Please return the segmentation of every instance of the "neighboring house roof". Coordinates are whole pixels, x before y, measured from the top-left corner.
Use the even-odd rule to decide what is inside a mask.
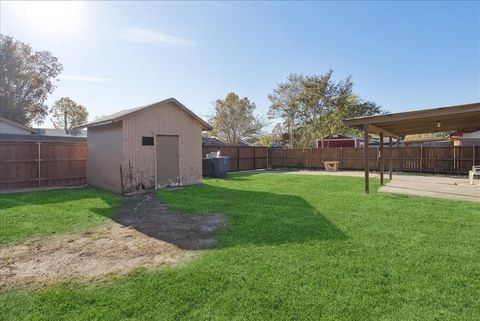
[[[202,145],[207,146],[222,146],[226,145],[226,143],[214,137],[202,137]]]
[[[405,140],[401,143],[406,146],[424,146],[428,147],[437,146],[446,146],[450,145],[450,141],[448,139],[440,137],[430,137],[432,138],[427,138],[413,139]]]
[[[464,138],[480,138],[480,131],[475,131],[467,132],[461,131],[458,131],[454,132],[449,135],[449,138],[459,138],[457,139]]]
[[[87,131],[85,130],[79,129],[77,128],[68,130],[55,128],[35,128],[35,135],[46,136],[68,137],[87,137]]]
[[[205,146],[247,146],[251,146],[251,145],[245,142],[241,142],[237,144],[228,144],[221,140],[215,137],[202,137],[202,145]]]
[[[168,99],[151,104],[130,109],[123,110],[100,118],[81,127],[87,127],[99,126],[109,124],[122,119],[135,113],[142,110],[153,108],[165,103],[173,103],[201,123],[203,130],[209,130],[214,128],[206,122],[177,100],[174,98],[170,98]]]
[[[35,135],[13,134],[0,134],[0,141],[10,141],[21,142],[19,141],[28,142],[86,142],[88,137],[82,136],[53,136]]]
[[[4,122],[8,124],[24,130],[29,131],[34,133],[35,131],[34,129],[27,127],[19,123],[15,122],[3,117],[0,117],[0,121]]]
[[[429,138],[419,139],[405,140],[402,142],[406,145],[413,144],[432,143],[435,143],[446,142],[448,141],[444,138],[440,137],[436,138]]]

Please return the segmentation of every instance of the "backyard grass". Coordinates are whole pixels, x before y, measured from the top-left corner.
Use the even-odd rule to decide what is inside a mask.
[[[22,241],[31,238],[36,238],[54,234],[77,231],[100,224],[109,218],[120,203],[120,198],[114,194],[92,188],[75,188],[77,189],[43,191],[29,193],[7,194],[0,195],[0,245]]]
[[[92,284],[62,284],[36,290],[17,290],[0,294],[0,319],[8,320],[31,319],[106,320],[336,320],[477,320],[480,313],[480,208],[478,204],[377,193],[378,182],[372,179],[372,194],[364,195],[362,178],[269,174],[246,175],[236,174],[225,180],[208,179],[203,185],[173,191],[163,190],[158,196],[170,206],[186,213],[223,213],[228,216],[229,227],[220,234],[220,246],[184,266],[154,271],[137,271],[127,276]]]

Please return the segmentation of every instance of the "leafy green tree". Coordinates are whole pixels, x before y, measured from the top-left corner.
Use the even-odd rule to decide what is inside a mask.
[[[58,61],[50,52],[44,51],[37,52],[33,51],[30,46],[18,41],[14,41],[11,37],[0,34],[0,114],[1,116],[24,125],[29,126],[33,122],[42,123],[48,113],[48,108],[45,102],[49,94],[55,89],[54,80],[62,70],[62,66]]]
[[[381,108],[372,102],[361,100],[353,91],[353,83],[350,77],[340,81],[334,81],[332,78],[333,70],[324,74],[308,76],[300,75],[290,75],[286,83],[280,83],[269,98],[272,103],[269,114],[283,118],[285,126],[289,129],[290,147],[303,146],[301,147],[313,146],[315,139],[336,133],[351,133],[355,131],[345,126],[342,120],[346,118],[371,115],[381,113]]]
[[[270,134],[262,134],[264,135],[260,135],[255,142],[254,146],[255,145],[260,146],[264,146],[268,147],[271,146],[272,142],[272,138]]]
[[[273,128],[270,133],[265,133],[265,132],[261,135],[259,137],[255,143],[257,145],[275,147],[283,147],[287,144],[284,144],[289,141],[289,137],[287,133],[284,132],[283,128],[281,123],[277,123]]]
[[[214,128],[213,133],[215,136],[229,144],[238,144],[244,141],[249,142],[254,142],[260,133],[263,126],[262,122],[254,115],[256,105],[247,98],[248,97],[241,98],[236,94],[231,92],[223,99],[218,99],[215,103],[215,115],[212,117],[211,122]]]
[[[273,94],[269,95],[268,97],[271,102],[269,114],[270,118],[279,117],[283,118],[285,127],[286,127],[290,141],[290,147],[294,149],[294,133],[299,122],[299,117],[302,109],[301,102],[301,97],[303,90],[303,75],[293,74],[288,77],[286,82],[278,84],[276,88],[273,90]]]
[[[77,103],[68,97],[62,97],[53,104],[52,111],[52,121],[55,128],[63,128],[67,130],[86,124],[88,119],[88,113],[87,109],[83,106]]]

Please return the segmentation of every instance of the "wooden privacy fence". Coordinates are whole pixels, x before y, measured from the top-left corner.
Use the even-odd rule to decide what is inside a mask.
[[[87,142],[22,142],[0,141],[0,190],[5,189],[35,187],[80,185],[86,183]]]
[[[203,158],[207,153],[220,151],[222,155],[230,157],[230,171],[236,171],[269,168],[289,168],[324,169],[323,161],[338,161],[340,170],[364,170],[364,149],[350,147],[328,148],[319,149],[315,148],[299,149],[290,149],[243,146],[203,146]],[[385,157],[384,166],[387,171],[391,162],[392,168],[396,171],[424,173],[455,174],[467,174],[473,165],[480,165],[480,146],[418,147],[392,147],[391,150],[388,146],[384,148]],[[369,148],[369,169],[375,171],[380,169],[378,160],[379,148]]]
[[[202,154],[204,158],[207,153],[220,151],[222,156],[226,156],[230,157],[229,171],[237,171],[248,170],[263,169],[268,167],[268,147],[254,146],[228,146],[203,146]]]
[[[86,142],[26,142],[0,141],[0,189],[52,186],[65,186],[86,184],[87,146]],[[207,153],[219,151],[224,155],[230,157],[230,171],[237,171],[270,168],[289,168],[324,169],[323,161],[338,161],[340,170],[364,170],[364,148],[358,148],[290,149],[244,146],[203,146],[203,158]],[[385,147],[385,170],[389,168],[390,160],[394,171],[425,173],[458,174],[467,174],[473,165],[480,165],[480,146],[456,147],[449,147]],[[378,148],[369,148],[369,170],[379,170],[378,153]]]
[[[480,146],[471,146],[459,147],[455,146],[441,147],[392,147],[391,150],[388,146],[384,148],[385,157],[384,166],[388,170],[391,161],[393,170],[407,172],[453,174],[466,174],[471,169],[473,165],[480,165]],[[269,149],[268,162],[269,167],[276,168],[291,168],[324,169],[323,161],[338,161],[340,170],[364,170],[364,148],[340,147],[340,148],[308,149]],[[369,170],[380,170],[378,159],[379,148],[369,148]]]

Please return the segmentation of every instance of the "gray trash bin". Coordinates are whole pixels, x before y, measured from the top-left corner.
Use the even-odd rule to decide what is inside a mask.
[[[203,159],[202,162],[202,175],[205,177],[211,177],[213,174],[213,159]]]
[[[213,177],[220,178],[226,178],[227,176],[228,171],[229,167],[229,162],[230,158],[226,156],[221,156],[213,158],[212,157],[213,163]]]

